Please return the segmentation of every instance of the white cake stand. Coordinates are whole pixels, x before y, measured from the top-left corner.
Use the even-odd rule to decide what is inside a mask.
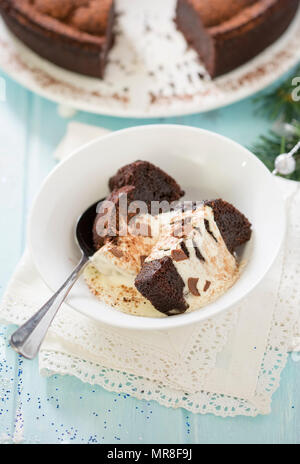
[[[125,117],[147,118],[154,117],[166,117],[203,112],[222,107],[247,97],[268,86],[300,61],[300,11],[287,32],[273,45],[246,65],[226,75],[212,81],[194,51],[187,48],[184,38],[176,29],[173,19],[176,0],[151,0],[117,0],[118,11],[123,13],[118,18],[116,44],[110,54],[110,60],[104,80],[85,77],[62,69],[42,59],[17,40],[7,29],[0,19],[0,66],[5,73],[24,86],[36,93],[60,104],[60,112],[62,116],[69,117],[78,109],[94,113]]]

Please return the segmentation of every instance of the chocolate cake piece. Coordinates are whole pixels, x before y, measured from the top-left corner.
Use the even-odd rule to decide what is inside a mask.
[[[179,200],[184,194],[177,182],[170,176],[154,165],[146,161],[137,161],[121,168],[109,181],[109,187],[111,191],[122,187],[126,185],[133,185],[136,190],[136,198],[147,203],[149,208],[151,201],[166,201],[171,202]]]
[[[232,253],[240,246],[250,240],[252,232],[251,229],[251,224],[247,218],[231,204],[221,199],[207,201],[204,204],[212,208],[214,215],[214,219],[225,243],[229,251]]]
[[[147,263],[146,262],[135,280],[135,286],[140,293],[151,302],[153,306],[166,315],[171,315],[184,313],[188,308],[183,296],[184,283],[181,277],[177,271],[170,257],[164,257],[164,258]]]
[[[113,42],[113,26],[115,17],[114,0],[0,0],[0,11],[7,26],[14,34],[30,48],[44,58],[57,65],[72,71],[94,77],[103,78],[108,54]]]
[[[177,0],[176,22],[179,29],[184,35],[188,43],[196,50],[211,76],[215,77],[226,73],[249,61],[277,40],[286,30],[292,21],[297,11],[300,0]]]
[[[110,201],[115,205],[117,215],[116,218],[116,231],[111,230],[104,238],[97,233],[97,224],[102,215],[97,215],[93,229],[93,233],[95,249],[97,250],[104,244],[107,239],[112,239],[113,236],[117,236],[119,227],[119,202],[122,195],[127,194],[127,206],[136,201],[142,201],[146,203],[148,212],[151,213],[151,201],[166,201],[170,203],[176,201],[182,197],[184,193],[174,179],[159,168],[148,162],[144,161],[138,161],[125,166],[118,171],[116,175],[109,180],[109,186],[111,193],[105,200]],[[130,219],[135,215],[133,214],[127,216]]]

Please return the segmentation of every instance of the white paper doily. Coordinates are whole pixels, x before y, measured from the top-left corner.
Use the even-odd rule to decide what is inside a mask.
[[[300,271],[300,250],[299,246],[300,226],[299,206],[300,202],[300,192],[299,187],[290,205],[287,239],[282,255],[283,259],[283,269],[276,298],[276,304],[265,350],[260,367],[257,372],[257,381],[252,392],[240,396],[231,392],[226,392],[226,383],[224,374],[224,382],[219,392],[215,387],[216,378],[212,374],[210,380],[200,375],[193,380],[189,385],[191,389],[179,391],[174,378],[164,377],[163,382],[158,378],[154,381],[146,376],[141,376],[128,372],[107,368],[91,361],[87,363],[78,357],[70,356],[57,345],[55,352],[50,341],[48,350],[46,345],[41,352],[40,365],[43,375],[62,374],[72,374],[86,382],[99,384],[109,391],[124,392],[132,395],[139,399],[154,400],[165,406],[174,408],[183,407],[191,412],[204,414],[211,413],[218,416],[231,417],[241,415],[254,417],[259,414],[270,414],[272,397],[279,386],[281,373],[286,363],[289,348],[299,316],[300,289],[298,283],[298,278]],[[202,328],[202,334],[210,335],[210,342],[205,346],[199,334],[187,348],[188,355],[186,361],[193,359],[196,351],[197,366],[202,366],[205,359],[205,347],[208,353],[215,352],[215,340],[210,331],[214,326],[219,333],[226,333],[229,338],[229,345],[227,349],[231,351],[230,336],[227,330],[234,327],[234,314],[229,312],[227,320],[222,318],[211,320],[211,325]],[[243,359],[246,369],[244,373],[240,370],[236,373],[237,377],[243,376],[251,367],[247,364],[249,360]],[[187,372],[179,370],[180,379],[176,379],[183,388],[183,378]],[[226,347],[225,351],[217,361],[217,366],[226,360]],[[204,388],[199,391],[193,390],[195,379]],[[266,308],[259,305],[259,309],[262,313]],[[191,363],[187,370],[191,374]],[[226,341],[222,338],[221,346]]]
[[[253,416],[270,413],[272,395],[279,385],[281,372],[285,364],[299,313],[300,289],[297,281],[300,270],[300,250],[299,246],[300,220],[299,210],[300,192],[299,187],[294,194],[289,207],[289,224],[286,244],[277,262],[261,285],[260,290],[255,292],[238,307],[202,324],[167,333],[151,332],[122,331],[98,324],[64,305],[54,322],[40,352],[40,370],[43,375],[61,374],[74,375],[82,381],[100,385],[110,391],[126,393],[139,399],[154,400],[165,406],[175,408],[182,407],[195,413],[211,413],[223,417],[240,415]],[[7,323],[23,323],[45,300],[49,291],[37,273],[27,252],[19,264],[0,306],[0,319]],[[289,190],[291,184],[286,183],[282,188]]]
[[[276,80],[300,60],[300,12],[287,32],[282,38],[253,60],[233,72],[212,81],[199,61],[196,52],[188,48],[183,36],[177,31],[173,20],[176,0],[151,0],[117,0],[117,8],[119,13],[116,44],[110,54],[109,63],[104,81],[86,77],[66,71],[40,58],[9,33],[2,20],[0,20],[0,67],[11,77],[29,89],[49,99],[70,107],[96,113],[127,117],[163,117],[196,113],[211,110],[233,103],[262,89]]]

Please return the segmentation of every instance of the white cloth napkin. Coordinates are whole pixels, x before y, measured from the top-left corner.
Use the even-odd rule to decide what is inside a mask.
[[[195,413],[211,413],[222,416],[266,414],[270,412],[272,395],[279,385],[280,374],[284,366],[290,346],[298,349],[300,336],[296,326],[299,316],[300,289],[297,278],[300,272],[299,232],[300,228],[300,191],[297,183],[278,180],[286,198],[289,223],[287,238],[283,249],[274,266],[259,287],[243,302],[226,313],[198,325],[166,332],[139,332],[112,328],[100,324],[78,313],[65,303],[53,324],[40,352],[39,367],[42,375],[63,374],[73,375],[85,382],[100,385],[111,391],[127,393],[140,399],[155,400],[168,407],[183,407]],[[22,324],[50,297],[51,293],[38,274],[28,251],[26,251],[9,284],[0,307],[0,318],[3,323]],[[70,122],[66,136],[55,153],[56,159],[62,159],[81,144],[107,132],[103,129]]]

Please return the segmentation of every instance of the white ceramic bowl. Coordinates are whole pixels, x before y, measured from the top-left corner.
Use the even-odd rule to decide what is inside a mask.
[[[246,149],[234,142],[214,133],[199,129],[173,125],[152,125],[123,130],[98,139],[82,147],[69,158],[60,164],[46,179],[34,204],[29,223],[29,242],[35,264],[46,284],[55,292],[70,273],[80,257],[74,238],[74,228],[77,219],[85,209],[108,193],[107,181],[121,166],[139,159],[151,161],[173,176],[186,191],[189,199],[208,199],[220,197],[232,203],[248,217],[253,225],[253,236],[245,251],[248,263],[240,279],[229,291],[215,302],[206,307],[190,313],[161,319],[138,317],[124,314],[102,303],[91,295],[82,277],[73,289],[68,298],[68,304],[77,310],[101,322],[119,327],[142,330],[153,329],[168,329],[198,322],[213,316],[231,307],[253,290],[266,274],[279,252],[284,238],[286,221],[283,199],[272,176],[262,163]]]

